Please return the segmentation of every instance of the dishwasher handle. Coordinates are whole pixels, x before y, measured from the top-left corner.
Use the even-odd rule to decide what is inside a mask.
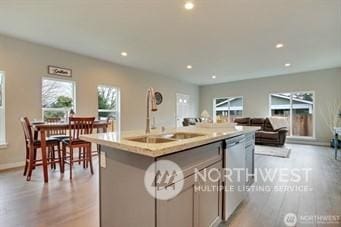
[[[232,143],[227,143],[226,146],[227,148],[232,147],[241,143],[245,142],[245,139],[241,139],[243,140],[236,141],[230,142]]]

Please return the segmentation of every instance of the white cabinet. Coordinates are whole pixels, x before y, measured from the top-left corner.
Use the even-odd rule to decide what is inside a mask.
[[[221,185],[221,179],[217,172],[217,170],[221,173],[222,163],[221,161],[211,166],[206,168],[207,173],[213,169],[211,177],[206,180],[199,179],[197,182],[194,175],[190,175],[184,179],[184,185],[182,191],[174,198],[167,200],[157,200],[156,219],[157,217],[157,227],[209,227],[218,226],[221,221],[222,201],[222,194],[219,189]],[[201,174],[205,170],[200,170]]]

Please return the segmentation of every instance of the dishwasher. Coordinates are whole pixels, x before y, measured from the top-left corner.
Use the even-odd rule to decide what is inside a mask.
[[[246,156],[245,151],[245,135],[235,137],[225,140],[224,159],[224,167],[228,171],[229,168],[232,173],[229,178],[225,175],[224,184],[225,182],[224,204],[224,213],[223,217],[226,222],[240,204],[246,197],[245,187],[246,183],[245,168],[246,168],[245,159]],[[238,175],[238,168],[240,173]]]

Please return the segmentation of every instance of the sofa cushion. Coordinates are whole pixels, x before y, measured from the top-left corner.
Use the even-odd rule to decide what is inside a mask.
[[[248,126],[250,125],[250,118],[237,118],[233,121],[239,125],[243,125]]]
[[[264,125],[265,119],[263,118],[252,118],[250,121],[250,125],[253,126],[257,126],[262,128],[259,130],[264,130]]]
[[[264,122],[264,131],[274,131],[273,127],[269,119],[267,117]]]
[[[258,138],[262,138],[263,131],[256,131],[255,133],[255,137]]]
[[[261,135],[260,135],[262,139],[276,140],[280,138],[279,137],[278,132],[272,132],[266,131],[262,131]]]

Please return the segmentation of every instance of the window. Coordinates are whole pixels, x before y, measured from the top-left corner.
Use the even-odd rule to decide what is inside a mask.
[[[293,92],[289,93],[279,93],[270,95],[270,108],[271,116],[279,116],[288,117],[289,121],[290,128],[289,133],[290,136],[309,137],[314,137],[314,92]]]
[[[118,128],[119,110],[119,91],[117,88],[108,86],[101,85],[97,87],[98,101],[98,117],[100,120],[104,120],[108,119],[108,117],[112,118],[112,128],[108,131],[113,131],[115,127]]]
[[[42,111],[43,119],[46,120],[49,118],[58,118],[63,119],[68,116],[68,114],[71,110],[75,111],[75,86],[73,81],[62,80],[56,79],[46,78],[42,78]]]
[[[243,113],[243,97],[227,97],[223,98],[218,98],[214,99],[214,120],[217,122],[233,122],[237,117],[241,117]]]
[[[6,144],[5,127],[5,80],[4,73],[0,72],[0,145],[2,145]]]

